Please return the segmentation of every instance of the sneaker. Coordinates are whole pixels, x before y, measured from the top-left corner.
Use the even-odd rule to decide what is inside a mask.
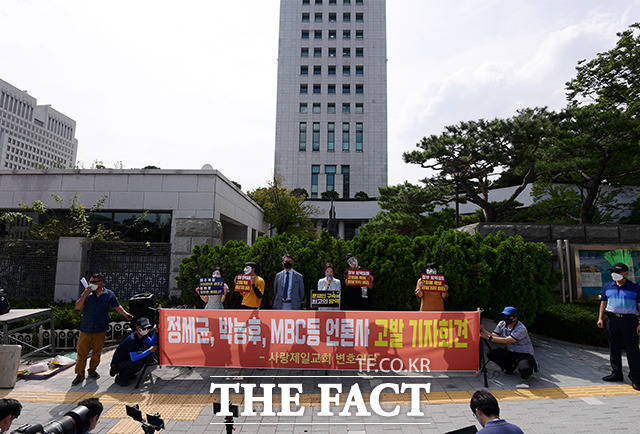
[[[632,383],[633,390],[634,388],[635,390],[640,391],[640,383]]]
[[[602,378],[603,381],[610,382],[619,382],[623,381],[623,377],[614,373],[611,374],[606,376]]]
[[[129,385],[129,380],[124,378],[120,375],[116,375],[115,379],[115,383],[123,387],[125,387]]]
[[[117,372],[117,369],[115,365],[111,365],[109,373],[110,376],[112,377],[116,376]]]
[[[85,375],[76,375],[76,376],[72,382],[72,386],[78,385],[78,384],[82,383],[85,377],[83,376]]]
[[[94,379],[99,379],[100,377],[100,375],[94,370],[89,370],[88,373],[88,377],[90,377]]]

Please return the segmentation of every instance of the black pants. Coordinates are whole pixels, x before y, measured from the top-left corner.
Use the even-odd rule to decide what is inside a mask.
[[[506,373],[512,373],[517,370],[522,378],[525,379],[529,378],[533,373],[535,365],[535,359],[531,354],[508,351],[506,348],[494,348],[489,351],[488,356],[489,359],[500,366]]]
[[[622,357],[621,352],[622,348],[626,348],[627,359],[630,369],[629,378],[634,383],[640,383],[640,351],[638,345],[639,343],[637,331],[638,321],[636,316],[632,315],[619,317],[607,313],[607,331],[610,348],[610,361],[613,374],[622,377]]]
[[[135,362],[131,361],[123,361],[119,363],[115,366],[116,375],[119,375],[121,379],[127,380],[131,378],[136,376],[138,372],[139,372],[144,368],[146,361],[149,356]]]

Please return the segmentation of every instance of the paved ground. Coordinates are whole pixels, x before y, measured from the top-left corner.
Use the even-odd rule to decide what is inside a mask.
[[[236,432],[278,433],[282,432],[369,433],[392,431],[407,433],[441,433],[476,423],[468,405],[471,394],[483,386],[481,376],[472,375],[424,375],[408,377],[389,376],[384,378],[359,375],[353,372],[238,369],[155,367],[140,389],[116,386],[108,375],[108,368],[113,349],[105,353],[98,371],[103,376],[98,380],[85,380],[84,384],[72,387],[73,368],[44,381],[20,380],[12,391],[0,391],[0,396],[14,397],[24,403],[23,413],[13,426],[14,430],[20,423],[45,422],[62,415],[84,397],[97,396],[106,407],[95,433],[122,433],[141,432],[139,425],[126,417],[124,403],[139,403],[142,410],[149,413],[159,412],[166,421],[166,432],[224,432],[221,417],[213,415],[212,397],[209,393],[211,381],[301,383],[306,394],[300,398],[306,409],[303,417],[241,417],[236,419]],[[541,371],[525,383],[517,377],[501,373],[495,365],[489,364],[489,389],[499,398],[502,417],[520,426],[527,433],[640,432],[637,416],[640,405],[640,392],[633,391],[627,378],[624,384],[605,384],[600,377],[609,373],[608,351],[535,337],[534,344]],[[382,394],[383,407],[388,410],[400,404],[400,416],[386,418],[374,415],[369,417],[319,417],[318,383],[341,382],[345,391],[357,383],[368,406],[369,394],[375,386],[384,382],[431,383],[431,392],[421,396],[423,417],[409,417],[410,401],[409,395]],[[242,395],[234,395],[231,400],[239,405],[242,401]],[[353,378],[328,378],[336,375],[357,376]],[[281,397],[274,395],[273,403],[279,402]],[[264,378],[247,378],[261,374]],[[300,375],[304,378],[284,377]],[[209,376],[227,376],[213,379]]]

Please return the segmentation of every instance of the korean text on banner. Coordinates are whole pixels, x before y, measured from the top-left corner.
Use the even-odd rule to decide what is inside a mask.
[[[340,301],[341,295],[340,291],[336,290],[328,290],[324,291],[311,291],[311,308],[324,307],[340,307]]]
[[[235,291],[240,292],[238,293],[244,294],[252,290],[251,281],[251,276],[249,275],[237,275],[235,279]]]
[[[345,286],[363,286],[371,288],[373,284],[373,279],[370,271],[362,269],[347,269],[347,276],[345,282]]]
[[[421,290],[427,292],[446,292],[445,279],[444,275],[426,274],[422,274],[421,279]]]
[[[374,370],[384,368],[380,363],[394,359],[401,359],[405,370],[411,370],[413,361],[428,359],[430,371],[477,371],[479,354],[479,312],[357,312],[335,311],[225,310],[200,310],[160,309],[160,363],[164,365],[189,366],[316,369]]]
[[[224,293],[224,278],[199,278],[199,295],[220,295]]]

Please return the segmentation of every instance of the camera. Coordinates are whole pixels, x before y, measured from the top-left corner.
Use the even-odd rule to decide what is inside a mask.
[[[136,421],[140,422],[144,433],[147,434],[151,434],[157,431],[159,431],[165,428],[164,422],[159,413],[152,414],[146,414],[146,421],[143,419],[141,411],[138,404],[134,405],[135,406],[126,405],[126,414],[130,417]]]
[[[79,406],[66,413],[63,417],[49,422],[44,425],[40,424],[31,425],[31,424],[22,425],[11,433],[43,434],[79,434],[84,432],[89,429],[90,424],[90,420],[88,416],[89,412],[88,408],[84,406]]]

